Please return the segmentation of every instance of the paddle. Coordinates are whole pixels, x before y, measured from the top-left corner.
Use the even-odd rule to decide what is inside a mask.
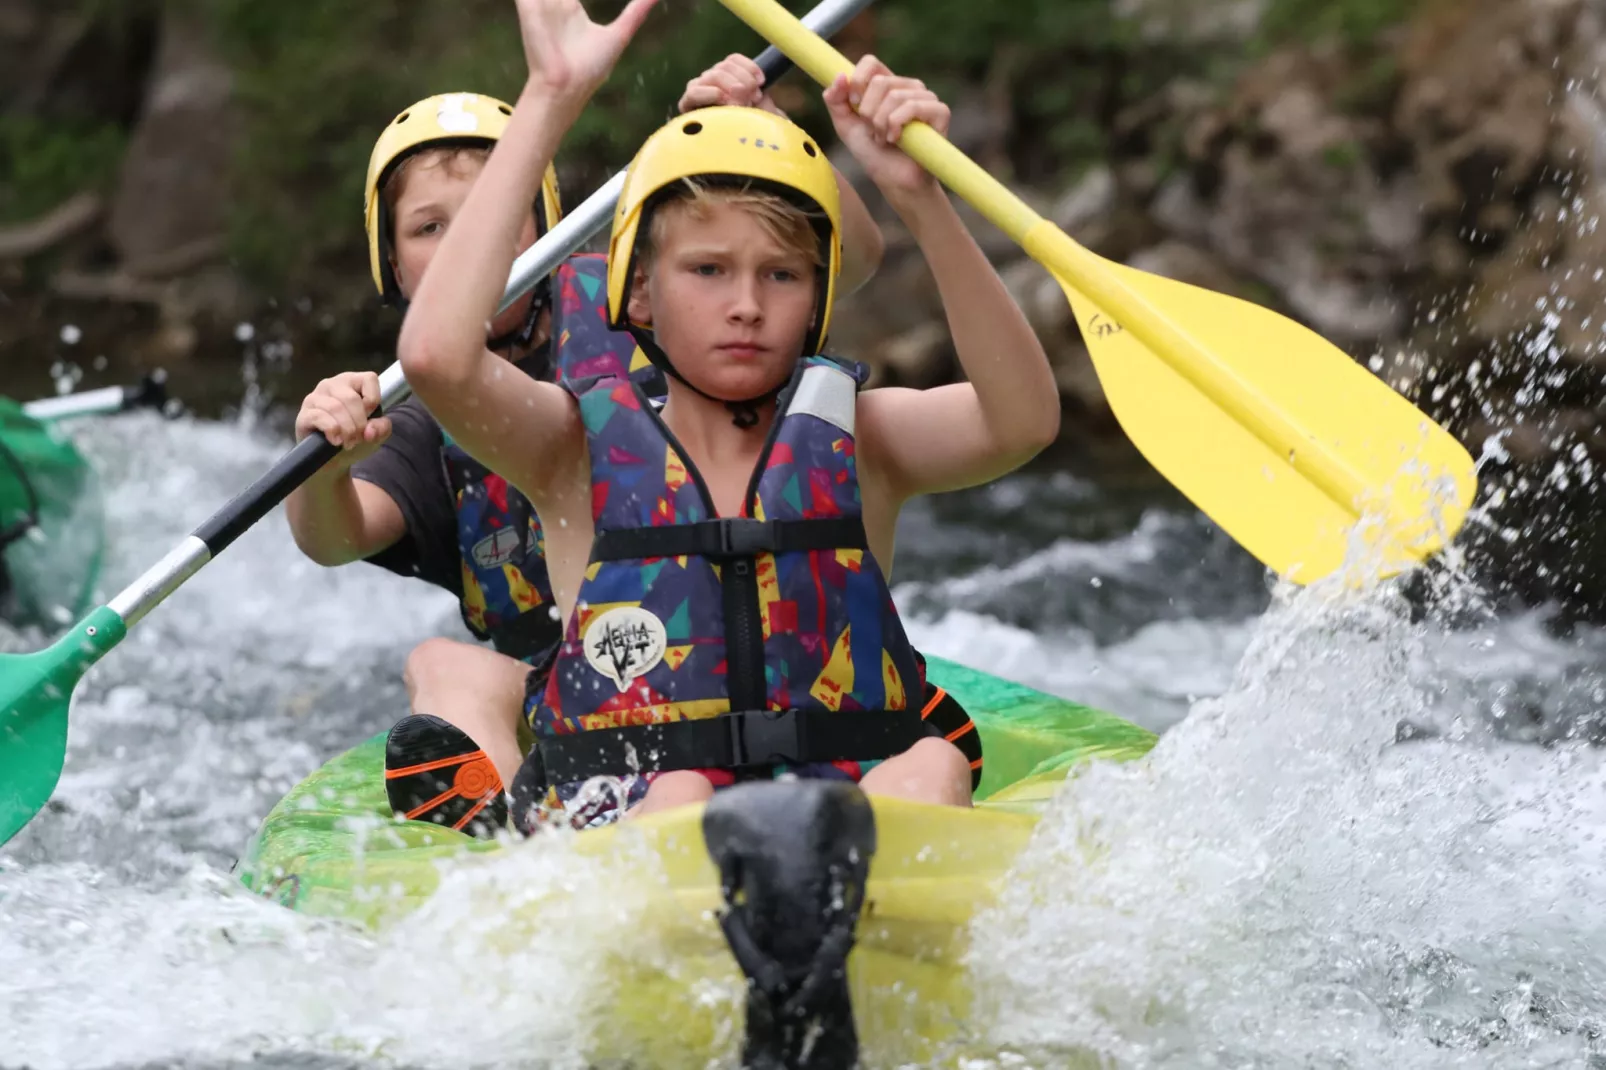
[[[899,142],[904,151],[1021,245],[1064,289],[1112,409],[1129,437],[1153,466],[1260,561],[1301,584],[1339,570],[1357,541],[1368,548],[1364,566],[1373,576],[1400,573],[1440,549],[1460,529],[1478,487],[1472,458],[1449,434],[1330,342],[1285,317],[1254,304],[1113,263],[1088,251],[1034,211],[923,122],[906,127]],[[847,60],[772,0],[719,0],[824,86],[853,69]]]
[[[44,806],[58,782],[65,757],[70,697],[84,673],[122,640],[129,629],[340,452],[319,433],[302,440],[253,484],[219,510],[136,581],[103,606],[93,611],[48,649],[28,655],[0,655],[0,844],[4,844]],[[504,309],[609,222],[626,178],[622,171],[555,226],[514,263],[501,305]],[[823,0],[807,18],[824,33],[833,34],[866,7],[871,0]],[[398,363],[381,374],[381,410],[395,406],[409,393]],[[781,52],[769,48],[756,59],[771,84],[791,67]]]
[[[145,375],[138,385],[106,387],[27,402],[20,406],[26,415],[38,420],[51,421],[82,416],[116,413],[144,407],[163,409],[168,399],[165,370],[160,369]]]

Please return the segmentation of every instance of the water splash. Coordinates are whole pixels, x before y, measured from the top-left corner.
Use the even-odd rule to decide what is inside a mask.
[[[1400,1067],[1582,1065],[1606,1019],[1606,922],[1592,906],[1606,894],[1606,869],[1591,829],[1606,815],[1606,761],[1579,744],[1543,751],[1501,743],[1467,719],[1443,739],[1396,742],[1402,723],[1435,720],[1448,649],[1470,644],[1431,621],[1417,623],[1396,590],[1343,599],[1311,590],[1283,596],[1260,624],[1228,694],[1199,703],[1142,764],[1088,768],[1059,797],[997,908],[977,923],[974,971],[987,1000],[986,1038],[1051,1061],[1088,1050],[1123,1067],[1332,1065]]]
[[[1193,708],[1140,766],[1088,769],[1058,802],[1000,909],[984,920],[975,971],[991,1001],[977,1024],[980,1066],[1059,1066],[1089,1047],[1121,1066],[1579,1064],[1600,1020],[1601,936],[1588,911],[1606,889],[1587,838],[1600,819],[1601,775],[1591,751],[1566,743],[1568,710],[1587,707],[1606,634],[1557,640],[1539,615],[1494,622],[1470,599],[1467,622],[1416,621],[1397,590],[1368,596],[1282,591],[1263,621],[1264,586],[1253,574],[1223,602],[1213,539],[1190,522],[1153,520],[1059,544],[1100,502],[1071,487],[1063,521],[1039,517],[1038,560],[1003,586],[1041,608],[1032,616],[964,579],[989,565],[980,542],[942,561],[928,549],[924,610],[910,630],[929,649],[1162,725]],[[305,562],[274,515],[191,582],[91,674],[74,703],[68,768],[54,805],[0,855],[0,1061],[46,1070],[233,1066],[246,1059],[285,1070],[429,1066],[578,1067],[598,1036],[589,1010],[615,1000],[618,954],[643,954],[673,977],[675,955],[642,939],[635,912],[654,886],[650,868],[625,878],[554,847],[447,874],[444,891],[397,930],[377,937],[302,917],[243,894],[226,873],[260,816],[317,763],[391,723],[405,704],[398,668],[413,642],[459,631],[451,598],[369,567],[324,570]],[[77,429],[105,476],[116,539],[105,582],[114,591],[283,451],[256,426],[130,415]],[[1544,713],[1549,751],[1502,742],[1529,705]],[[733,1022],[740,992],[722,980],[701,993],[713,1012]],[[1443,735],[1394,746],[1401,720]],[[532,912],[524,904],[552,894],[564,907]]]

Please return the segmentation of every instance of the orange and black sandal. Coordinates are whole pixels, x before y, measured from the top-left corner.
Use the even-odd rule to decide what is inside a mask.
[[[973,793],[980,784],[984,762],[980,735],[974,722],[959,702],[941,687],[928,682],[921,711],[922,720],[938,734],[961,750],[970,764]]]
[[[387,795],[391,810],[411,820],[427,821],[452,828],[478,838],[491,839],[507,824],[508,810],[500,778],[491,760],[467,734],[439,717],[412,714],[398,722],[387,735],[384,774]]]

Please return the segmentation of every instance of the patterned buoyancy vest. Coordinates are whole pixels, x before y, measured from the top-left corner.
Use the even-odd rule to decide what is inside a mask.
[[[855,460],[854,415],[864,368],[808,356],[778,399],[778,412],[738,518],[718,519],[702,478],[637,384],[613,378],[574,386],[589,444],[596,539],[565,637],[532,724],[548,784],[572,783],[592,776],[684,768],[732,769],[886,758],[926,735],[919,713],[922,678],[881,569],[867,548]]]
[[[535,511],[521,493],[458,446],[443,431],[442,460],[455,508],[462,586],[461,612],[466,625],[478,638],[492,642],[501,653],[535,664],[547,659],[562,635],[544,559],[544,541]],[[602,375],[622,377],[642,383],[649,391],[662,394],[662,378],[628,333],[611,331],[606,324],[606,257],[582,253],[565,260],[554,276],[551,350],[556,356],[543,371],[559,382]]]

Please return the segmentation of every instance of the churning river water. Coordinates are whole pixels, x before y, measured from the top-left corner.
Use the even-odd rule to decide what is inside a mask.
[[[1090,1049],[1114,1067],[1606,1067],[1606,755],[1588,740],[1606,718],[1606,634],[1552,635],[1541,612],[1494,617],[1453,574],[1442,580],[1441,608],[1414,614],[1396,591],[1274,590],[1248,556],[1174,497],[1045,471],[912,508],[901,531],[896,594],[923,649],[1118,713],[1164,733],[1156,751],[1137,764],[1090,767],[1061,791],[999,904],[978,920],[971,973],[983,994],[970,1069],[1057,1066]],[[362,565],[326,571],[301,558],[276,512],[161,606],[81,686],[73,707],[67,769],[50,808],[0,852],[0,1068],[584,1067],[583,1003],[596,971],[586,924],[551,930],[525,955],[494,961],[463,952],[464,905],[434,902],[399,932],[376,937],[295,915],[243,893],[228,868],[277,798],[322,761],[395,721],[405,705],[400,666],[413,643],[462,631],[449,596]],[[117,591],[288,446],[282,432],[249,419],[167,421],[147,412],[76,424],[74,433],[103,474],[114,541],[103,588]],[[39,636],[6,634],[7,648],[32,648]],[[1431,735],[1399,743],[1402,722]]]

